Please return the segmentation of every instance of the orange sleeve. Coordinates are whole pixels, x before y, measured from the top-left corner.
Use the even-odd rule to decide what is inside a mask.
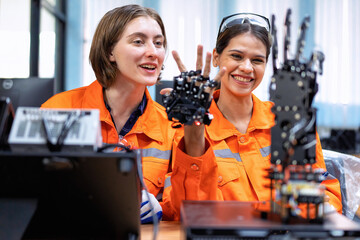
[[[163,197],[162,208],[163,208],[164,220],[180,220],[180,208],[183,200],[222,200],[222,196],[217,184],[218,172],[214,153],[208,142],[206,143],[207,149],[203,156],[197,157],[192,157],[183,152],[184,146],[183,138],[178,144],[174,143],[172,171],[166,175]]]
[[[330,199],[329,198],[329,203],[335,208],[337,212],[342,213],[342,204],[341,195],[340,184],[338,180],[339,179],[327,177],[328,178],[321,183],[326,186],[326,194]],[[322,151],[322,149],[319,136],[318,137],[318,133],[316,133],[316,142],[317,140],[316,147],[316,164],[314,164],[314,168],[321,168],[327,171]]]

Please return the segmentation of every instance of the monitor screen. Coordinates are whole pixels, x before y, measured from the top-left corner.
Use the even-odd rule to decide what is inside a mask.
[[[45,78],[32,77],[28,78],[16,78],[12,79],[8,78],[7,79],[3,78],[0,79],[0,97],[9,97],[13,106],[15,112],[18,106],[36,107],[40,107],[42,103],[43,103],[52,96],[54,95],[55,91],[55,82],[54,78]]]

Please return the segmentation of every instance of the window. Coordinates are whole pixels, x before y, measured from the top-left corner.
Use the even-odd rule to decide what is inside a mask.
[[[18,78],[29,77],[30,38],[30,1],[16,0],[2,0],[0,3],[0,72],[0,78]]]
[[[67,0],[2,0],[0,3],[0,33],[2,37],[0,39],[0,78],[18,78],[37,77],[56,78],[56,91],[63,91],[64,73],[64,52],[65,40],[64,35],[66,23],[65,6]]]

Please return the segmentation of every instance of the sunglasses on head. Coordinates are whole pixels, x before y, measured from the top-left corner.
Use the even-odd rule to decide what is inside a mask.
[[[218,35],[218,36],[227,29],[235,25],[239,25],[247,22],[251,24],[257,25],[263,27],[269,32],[270,32],[270,23],[268,19],[269,18],[264,17],[264,16],[252,13],[236,13],[223,18],[219,28]]]

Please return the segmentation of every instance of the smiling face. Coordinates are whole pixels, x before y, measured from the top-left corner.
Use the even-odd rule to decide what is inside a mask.
[[[267,49],[263,42],[249,32],[246,32],[238,35],[232,38],[224,49],[221,54],[218,54],[214,48],[213,54],[213,66],[226,67],[227,71],[221,80],[221,91],[238,97],[251,96],[252,91],[261,83],[265,70]]]
[[[117,69],[116,81],[123,83],[129,83],[137,85],[151,86],[156,83],[162,67],[165,56],[164,39],[160,26],[152,17],[138,17],[129,22],[119,40],[115,44],[112,49],[109,58],[110,61],[116,63]]]

